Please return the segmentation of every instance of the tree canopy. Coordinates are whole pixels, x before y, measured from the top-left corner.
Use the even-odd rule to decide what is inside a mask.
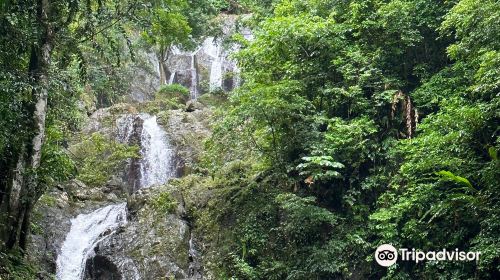
[[[92,185],[104,184],[123,158],[137,158],[137,147],[118,145],[95,133],[81,143],[85,153],[71,156],[67,151],[67,140],[77,133],[86,114],[122,101],[129,86],[131,72],[123,65],[136,61],[139,49],[153,49],[162,63],[173,45],[193,48],[213,29],[210,19],[216,13],[251,14],[238,22],[252,29],[252,41],[235,34],[241,50],[233,55],[243,82],[242,86],[222,96],[225,100],[211,120],[212,132],[198,163],[184,183],[207,185],[211,199],[192,214],[193,222],[204,234],[206,265],[216,279],[500,279],[500,164],[498,159],[500,106],[500,2],[495,0],[466,0],[444,1],[420,0],[261,0],[166,0],[144,1],[90,0],[4,0],[0,2],[0,214],[0,265],[7,257],[24,251],[30,228],[30,213],[43,192],[59,183],[77,177]],[[414,248],[426,251],[445,249],[482,252],[478,262],[404,262],[385,269],[374,261],[375,248],[388,242],[399,248]],[[158,93],[181,92],[187,90],[177,85],[161,89]],[[0,276],[14,269],[0,268]]]
[[[230,109],[226,108],[208,146],[207,166],[216,176],[243,177],[236,184],[243,189],[236,194],[228,190],[229,205],[222,200],[216,207],[226,214],[236,212],[235,235],[224,249],[226,258],[218,265],[225,266],[224,273],[244,279],[331,279],[352,277],[397,279],[442,277],[448,279],[474,278],[482,279],[498,277],[499,265],[498,207],[499,91],[498,59],[500,35],[498,31],[498,1],[357,1],[305,1],[283,0],[276,3],[262,22],[254,23],[254,38],[237,56],[246,83],[232,95]],[[455,249],[483,253],[479,263],[427,262],[423,264],[403,264],[385,271],[372,260],[375,247],[388,242],[399,248],[416,248],[422,250]],[[245,162],[243,175],[223,171],[231,162]],[[223,214],[218,216],[220,225],[229,222]]]

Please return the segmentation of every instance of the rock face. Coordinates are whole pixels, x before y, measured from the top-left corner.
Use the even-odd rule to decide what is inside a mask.
[[[119,142],[140,146],[142,158],[129,160],[125,168],[116,174],[103,186],[90,187],[76,180],[63,184],[42,197],[35,210],[35,222],[40,230],[35,230],[28,250],[30,259],[41,266],[40,279],[53,279],[58,264],[57,259],[70,232],[74,230],[72,222],[81,214],[90,215],[85,217],[93,217],[91,213],[100,213],[112,205],[126,205],[126,223],[117,224],[94,233],[91,246],[81,253],[85,261],[78,264],[81,269],[78,279],[202,279],[207,278],[199,243],[184,204],[183,192],[167,182],[169,178],[183,176],[192,173],[203,150],[203,140],[209,136],[211,110],[201,99],[210,100],[210,94],[197,99],[202,94],[212,90],[231,90],[240,83],[238,69],[229,56],[238,46],[223,47],[222,39],[207,38],[196,50],[190,52],[174,48],[170,52],[168,59],[160,64],[157,58],[146,51],[142,53],[145,66],[138,70],[132,85],[131,101],[140,102],[150,100],[159,86],[159,67],[163,67],[169,75],[167,83],[180,83],[190,89],[192,100],[175,108],[184,109],[166,110],[156,100],[133,105],[124,103],[97,110],[89,118],[81,133],[86,135],[98,132]],[[224,16],[223,36],[227,37],[237,29],[236,16]],[[110,217],[102,214],[103,219],[80,229],[83,236]],[[164,209],[165,203],[176,206]],[[162,201],[166,197],[173,201]]]
[[[175,83],[180,84],[190,89],[191,98],[195,99],[201,95],[210,91],[222,90],[227,92],[241,84],[239,70],[235,62],[230,56],[233,53],[239,50],[240,46],[235,43],[226,43],[234,33],[241,33],[245,39],[252,40],[252,35],[249,29],[240,27],[238,21],[241,16],[231,15],[220,15],[219,20],[221,24],[221,34],[218,38],[212,37],[207,37],[195,48],[190,50],[186,50],[179,47],[173,47],[166,53],[165,57],[160,58],[152,52],[142,52],[139,54],[142,58],[142,64],[136,67],[136,75],[131,83],[130,101],[135,102],[143,102],[152,99],[152,93],[156,92],[161,84],[171,84]]]
[[[87,260],[85,270],[85,274],[83,279],[87,280],[96,279],[108,279],[119,280],[123,279],[121,274],[115,264],[105,257],[97,255]],[[126,279],[132,279],[131,277]]]
[[[126,203],[117,203],[108,205],[86,214],[81,214],[71,220],[71,225],[70,230],[65,239],[62,245],[61,250],[57,257],[57,278],[61,280],[65,280],[82,279],[85,271],[82,265],[92,255],[92,251],[96,245],[113,234],[117,228],[123,227],[127,223],[126,212]]]
[[[202,279],[201,265],[194,264],[196,256],[191,253],[190,243],[191,233],[189,223],[183,218],[185,214],[181,194],[174,187],[166,185],[161,187],[142,189],[135,193],[130,199],[130,220],[128,224],[115,234],[101,242],[95,249],[95,257],[87,261],[87,267],[95,260],[106,260],[116,266],[123,279]],[[175,211],[171,213],[153,208],[154,199],[162,193],[170,193],[178,205]],[[95,261],[92,268],[96,271],[101,271],[107,268],[101,268]]]
[[[184,50],[174,47],[169,52],[166,60],[162,63],[162,67],[169,76],[166,83],[170,84],[174,83],[178,83],[190,89],[192,99],[196,99],[200,95],[209,91],[219,90],[228,91],[232,90],[240,84],[239,70],[234,60],[230,59],[231,54],[239,50],[239,46],[234,43],[226,44],[225,41],[237,32],[241,33],[246,39],[251,39],[252,35],[248,29],[241,28],[237,25],[239,17],[234,15],[221,15],[219,20],[221,21],[222,34],[219,38],[211,37],[206,38],[195,50]]]
[[[35,209],[33,215],[33,223],[38,226],[32,231],[31,239],[28,248],[28,258],[34,263],[38,264],[41,270],[39,277],[41,279],[52,279],[51,274],[55,274],[56,270],[56,261],[57,257],[61,252],[61,248],[71,227],[71,219],[80,214],[89,213],[97,209],[106,205],[119,202],[119,195],[123,197],[122,189],[111,189],[107,186],[100,190],[88,187],[75,179],[54,189],[50,192],[42,196]]]
[[[158,67],[159,63],[158,59],[155,53],[151,50],[143,50],[138,53],[139,57],[135,59],[140,62],[135,65],[133,65],[132,70],[135,74],[131,82],[129,101],[132,102],[143,102],[148,100],[153,97],[154,92],[156,92],[160,85],[160,79]]]
[[[61,248],[72,225],[70,221],[80,214],[88,214],[113,204],[127,202],[127,222],[112,231],[104,231],[100,236],[100,240],[92,250],[84,266],[82,279],[163,279],[172,277],[174,279],[204,279],[204,274],[202,260],[197,248],[198,244],[184,208],[184,199],[181,192],[171,185],[155,185],[141,189],[141,163],[139,158],[138,162],[130,161],[127,167],[119,174],[115,174],[105,185],[98,187],[88,187],[77,179],[60,186],[44,196],[36,209],[36,222],[44,231],[33,235],[29,250],[31,259],[40,265],[45,273],[40,274],[40,279],[50,279],[56,271],[56,259],[61,253]],[[165,111],[156,121],[165,129],[178,157],[172,163],[175,169],[171,177],[189,173],[202,148],[203,139],[209,135],[209,117],[212,111],[199,103],[191,112],[180,110]],[[138,113],[135,107],[125,104],[120,104],[109,108],[98,110],[89,119],[83,133],[98,132],[114,138],[120,142],[143,146],[145,115]],[[156,207],[158,197],[166,193],[172,197],[176,206],[173,211],[166,211]]]

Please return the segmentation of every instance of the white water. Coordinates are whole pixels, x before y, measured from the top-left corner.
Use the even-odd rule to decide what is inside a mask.
[[[215,40],[211,36],[204,41],[203,45],[206,52],[213,59],[211,65],[209,81],[210,89],[211,90],[217,89],[222,87],[222,68],[224,60],[225,59],[222,54],[220,43]]]
[[[191,54],[191,88],[190,86],[191,99],[195,99],[198,98],[198,77],[195,58],[196,58],[196,52],[195,52]]]
[[[93,256],[95,246],[105,238],[109,236],[119,227],[127,223],[126,218],[126,203],[121,203],[104,207],[96,210],[92,213],[79,215],[71,220],[71,227],[62,246],[61,251],[56,261],[57,265],[56,274],[58,280],[79,280],[83,278],[86,260]],[[165,131],[158,125],[156,116],[152,116],[147,114],[140,114],[139,116],[143,121],[143,127],[141,137],[141,141],[142,147],[140,152],[142,157],[140,165],[141,177],[141,187],[147,187],[166,183],[168,179],[174,175],[175,170],[172,163],[174,152],[170,145]],[[131,136],[136,116],[132,115],[125,115],[117,120],[117,127],[118,131],[117,140],[126,144]]]
[[[175,46],[171,48],[171,56],[187,56],[190,60],[188,69],[180,68],[176,65],[170,65],[172,73],[167,84],[173,84],[175,80],[176,71],[190,71],[190,85],[184,85],[189,87],[191,95],[191,99],[196,99],[199,95],[199,89],[198,85],[199,75],[196,63],[197,63],[196,59],[200,56],[202,57],[207,56],[209,57],[209,74],[208,81],[210,90],[214,90],[222,87],[223,83],[223,75],[228,69],[224,69],[224,65],[232,65],[228,68],[238,71],[235,63],[229,60],[227,52],[223,50],[220,40],[217,40],[212,37],[208,37],[203,42],[199,48],[191,52],[185,51]]]
[[[110,205],[99,209],[89,214],[81,214],[71,220],[71,228],[62,246],[61,251],[56,262],[57,266],[56,273],[58,280],[77,280],[82,279],[86,260],[92,256],[94,247],[102,240],[111,234],[117,228],[127,223],[126,216],[126,202],[120,204]]]
[[[170,76],[169,79],[168,83],[169,85],[173,84],[175,77],[176,72],[174,71],[173,71]]]
[[[198,71],[196,63],[196,57],[198,53],[202,47],[199,48],[192,52],[184,51],[175,46],[173,46],[170,51],[171,51],[171,55],[176,56],[174,55],[183,56],[188,56],[190,60],[189,69],[177,69],[183,71],[189,71],[191,80],[190,83],[189,88],[191,95],[191,99],[195,99],[198,98]],[[171,74],[167,83],[169,84],[173,84],[175,80],[176,70],[174,69],[170,69],[172,70]]]
[[[141,163],[141,187],[148,187],[154,185],[160,185],[166,183],[168,179],[172,177],[175,171],[172,163],[174,152],[170,145],[165,131],[158,125],[156,116],[151,116],[147,114],[140,115],[144,119],[141,140],[142,145],[141,154],[142,158]]]

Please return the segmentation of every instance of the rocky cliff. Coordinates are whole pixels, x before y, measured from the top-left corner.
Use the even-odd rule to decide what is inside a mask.
[[[137,70],[128,95],[128,102],[97,110],[87,119],[81,132],[71,140],[69,151],[77,153],[83,138],[96,133],[117,143],[139,147],[140,156],[127,159],[116,172],[111,173],[106,183],[92,186],[75,179],[60,185],[44,195],[35,209],[33,233],[29,247],[29,258],[41,268],[39,279],[51,279],[55,274],[58,279],[204,279],[210,279],[210,272],[206,271],[202,253],[203,244],[194,227],[193,211],[197,206],[193,203],[192,192],[186,191],[185,184],[177,179],[192,174],[203,150],[203,141],[210,135],[210,121],[213,105],[222,102],[224,96],[205,94],[211,91],[230,91],[241,83],[236,65],[231,59],[231,53],[238,50],[238,45],[225,43],[232,33],[243,31],[245,36],[250,36],[248,32],[239,28],[237,18],[233,16],[223,16],[222,36],[205,38],[195,50],[185,50],[179,47],[172,47],[166,59],[161,60],[150,50],[141,50],[142,64]],[[155,93],[162,84],[178,83],[189,89],[190,97],[170,99],[155,99]],[[195,201],[204,201],[204,195],[201,191]],[[161,76],[167,77],[163,82]]]
[[[77,180],[72,181],[62,185],[43,196],[35,212],[35,224],[41,231],[35,231],[30,244],[30,258],[41,265],[44,272],[40,277],[47,278],[56,272],[57,258],[61,253],[61,248],[72,225],[72,219],[81,214],[89,214],[107,205],[126,202],[127,223],[114,230],[105,231],[99,236],[100,240],[88,255],[86,262],[84,279],[158,279],[168,277],[179,279],[202,279],[204,274],[202,258],[197,248],[197,239],[191,228],[191,223],[187,218],[183,194],[178,188],[167,183],[142,188],[136,186],[141,179],[140,160],[129,160],[126,167],[103,186],[91,187]],[[183,109],[166,111],[157,119],[168,136],[174,149],[173,169],[172,178],[188,174],[192,169],[202,146],[203,139],[209,135],[209,124],[210,108],[196,101],[196,109],[190,109],[190,113]],[[122,104],[96,111],[89,119],[83,133],[99,132],[122,141],[141,145],[141,127],[144,123],[138,109],[128,104]],[[129,123],[131,131],[123,131],[125,121]],[[164,204],[173,206],[167,209]]]

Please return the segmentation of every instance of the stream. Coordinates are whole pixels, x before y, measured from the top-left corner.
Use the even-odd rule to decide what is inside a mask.
[[[150,244],[138,243],[134,235],[137,231],[133,219],[127,223],[127,216],[134,217],[128,213],[127,204],[115,202],[90,212],[85,212],[71,219],[71,225],[56,259],[56,276],[58,280],[76,280],[89,279],[87,274],[92,271],[86,265],[89,260],[101,260],[98,251],[109,249],[106,244],[123,244],[120,246],[155,245],[158,243]],[[129,159],[127,177],[129,194],[131,195],[142,189],[162,186],[176,175],[175,149],[171,144],[167,133],[158,123],[157,116],[142,113],[128,114],[120,115],[116,122],[116,140],[121,143],[140,145],[140,159]],[[189,89],[193,101],[208,90],[230,90],[241,83],[237,64],[229,58],[229,52],[239,50],[239,46],[235,45],[232,50],[228,51],[222,47],[222,41],[209,36],[193,51],[182,50],[176,47],[172,48],[169,58],[161,67],[165,67],[170,75],[166,82],[170,84],[178,83]],[[202,279],[200,259],[192,233],[185,240],[181,229],[178,236],[172,236],[171,239],[186,243],[189,262],[185,272],[180,269],[173,263],[167,263],[169,269],[182,278]],[[140,279],[137,269],[141,264],[132,262],[128,255],[113,251],[107,256],[120,263],[116,269],[133,269],[125,278]],[[167,218],[165,231],[176,227],[180,229],[189,228],[189,223],[179,216],[176,220]],[[136,103],[148,100],[147,94],[136,94]],[[157,233],[150,229],[144,235],[151,233],[150,237],[155,237]],[[106,267],[117,265],[112,261],[106,260]],[[119,234],[122,228],[131,230],[126,234]],[[148,279],[147,271],[142,271],[141,276]],[[154,261],[157,256],[150,256]]]
[[[56,273],[58,280],[73,280],[82,279],[85,273],[85,266],[87,259],[93,257],[95,247],[101,242],[113,234],[117,228],[126,225],[127,221],[127,211],[126,202],[108,205],[87,214],[80,214],[71,220],[71,227],[62,246],[56,262],[57,266]],[[140,114],[139,116],[142,120],[141,145],[140,176],[141,188],[150,187],[166,183],[175,173],[175,167],[173,163],[174,151],[170,144],[166,133],[157,122],[157,117],[146,114]],[[127,141],[130,136],[134,123],[134,118],[129,116],[125,116],[118,121],[119,126],[118,131],[124,134],[121,138]]]

